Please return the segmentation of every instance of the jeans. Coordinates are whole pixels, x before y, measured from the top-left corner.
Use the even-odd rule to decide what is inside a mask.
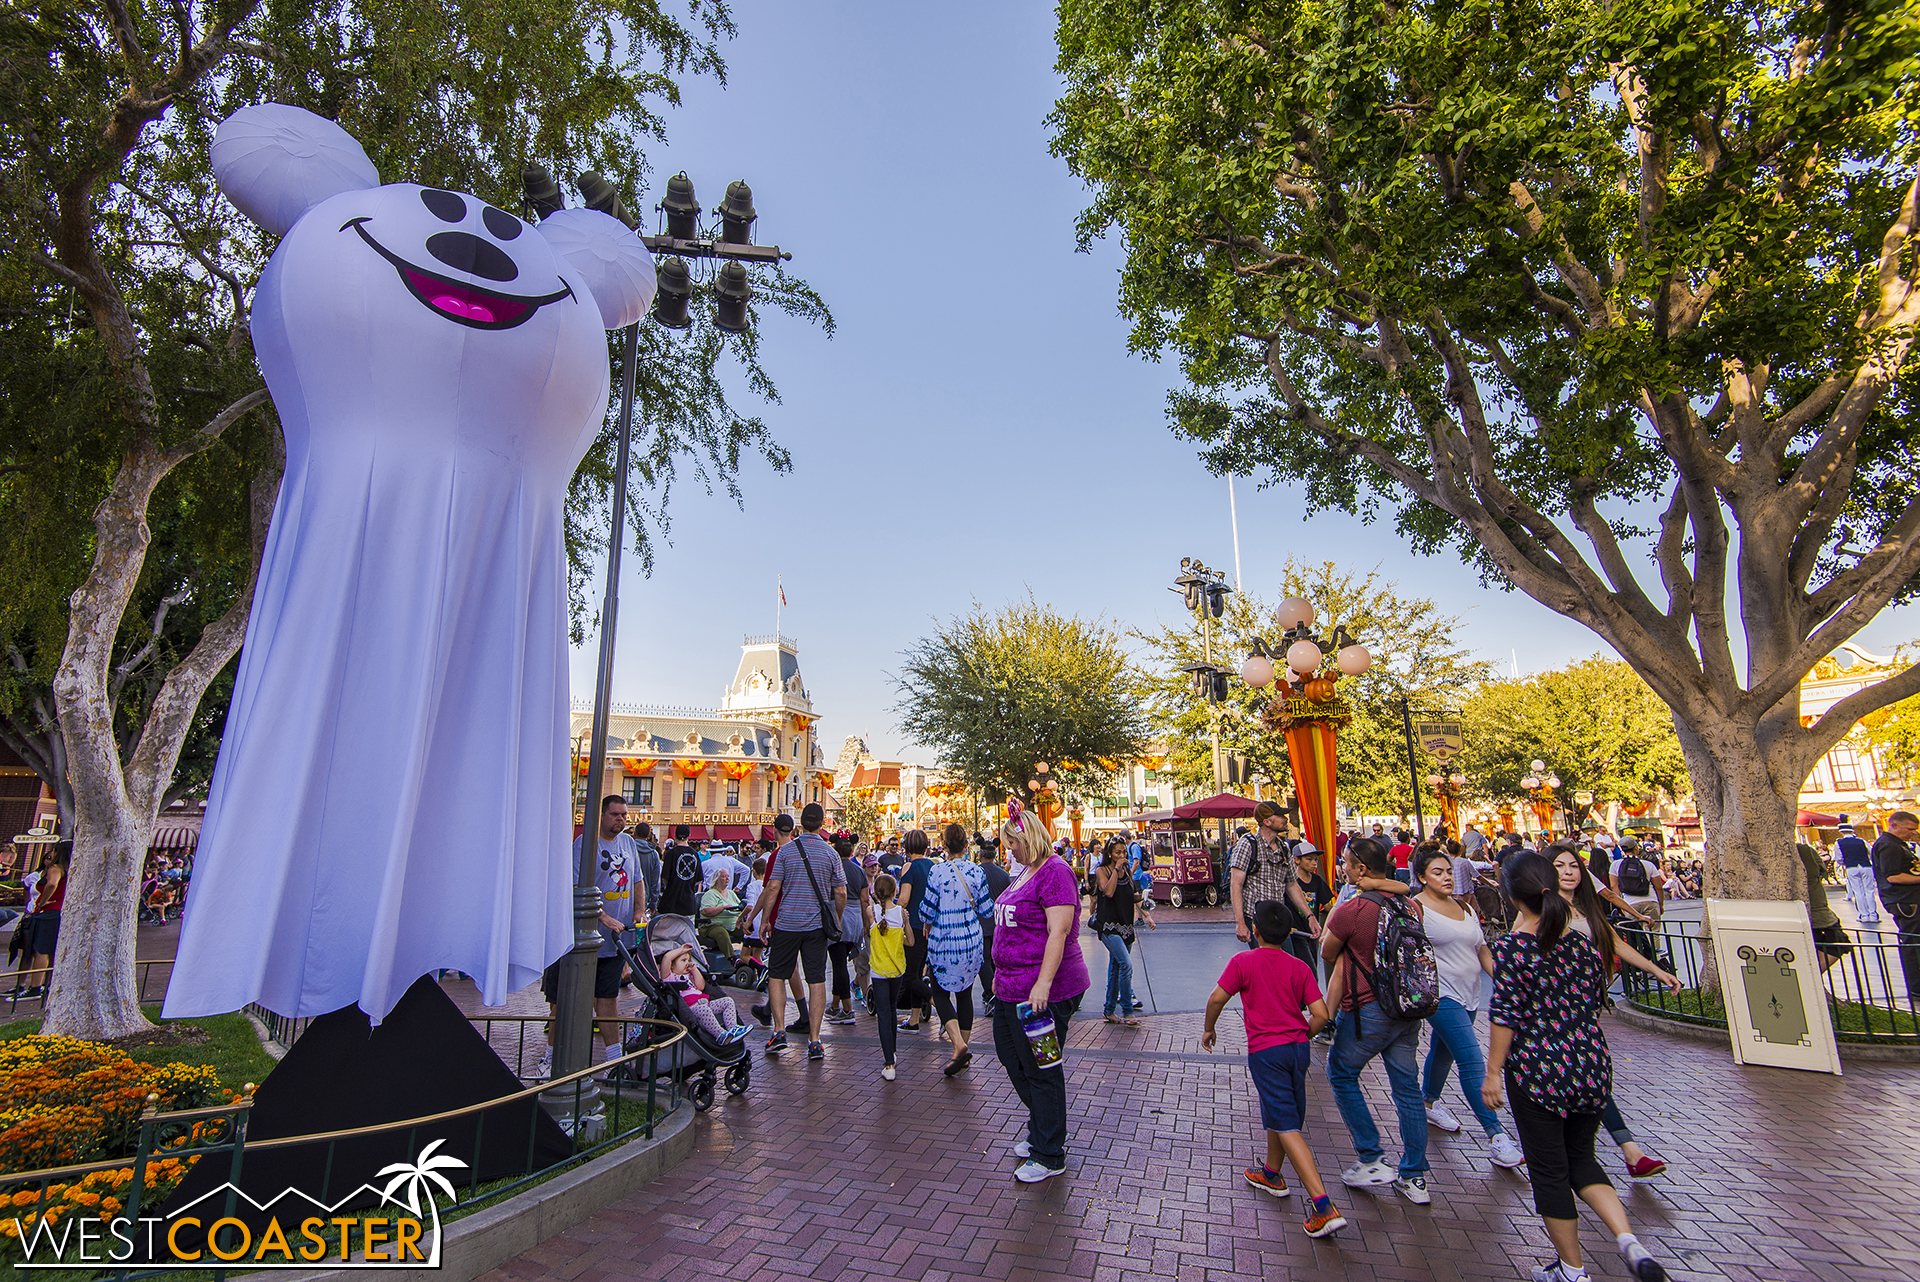
[[[1371,1001],[1356,1012],[1341,1012],[1336,1019],[1334,1043],[1327,1060],[1328,1079],[1337,1105],[1361,1162],[1379,1161],[1384,1156],[1380,1136],[1358,1079],[1362,1068],[1376,1056],[1383,1060],[1399,1121],[1403,1150],[1398,1172],[1403,1178],[1422,1175],[1427,1171],[1427,1122],[1418,1079],[1417,1062],[1420,1022],[1393,1020]]]
[[[1875,874],[1871,867],[1847,867],[1845,871],[1848,898],[1851,902],[1860,926],[1876,925],[1880,917]]]
[[[1890,906],[1898,943],[1898,948],[1909,1005],[1920,1005],[1920,908],[1907,905]]]
[[[1054,1170],[1065,1168],[1066,1113],[1066,1089],[1064,1063],[1040,1070],[1018,1015],[1019,1002],[997,1001],[993,1021],[995,1049],[1015,1091],[1029,1115],[1028,1138],[1031,1159]],[[1055,1032],[1064,1051],[1069,1022],[1081,1003],[1082,994],[1069,999],[1051,1001],[1048,1009],[1055,1022]]]
[[[1487,1107],[1482,1097],[1487,1062],[1475,1032],[1477,1011],[1466,1008],[1452,998],[1441,997],[1438,1009],[1429,1021],[1432,1037],[1423,1075],[1423,1095],[1428,1104],[1440,1100],[1449,1074],[1457,1063],[1460,1089],[1489,1140],[1505,1131],[1498,1115]]]
[[[1131,1018],[1133,1001],[1131,958],[1128,943],[1124,937],[1116,934],[1107,934],[1100,937],[1110,956],[1104,1012],[1106,1016],[1119,1015],[1124,1018]]]

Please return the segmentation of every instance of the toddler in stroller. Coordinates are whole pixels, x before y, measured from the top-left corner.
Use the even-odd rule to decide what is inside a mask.
[[[749,1033],[749,1026],[739,1022],[733,999],[729,996],[708,994],[703,976],[693,960],[693,948],[679,944],[661,955],[659,964],[664,984],[675,989],[692,1019],[716,1041],[725,1044],[739,1041]]]
[[[703,1112],[713,1104],[719,1069],[724,1069],[726,1090],[738,1096],[750,1085],[751,1060],[730,998],[721,995],[701,952],[693,921],[684,917],[662,913],[647,923],[639,953],[627,955],[633,984],[648,999],[644,1013],[648,1017],[674,1021],[687,1030],[687,1037],[663,1053],[656,1067],[657,1074],[673,1077],[685,1084],[695,1108]],[[625,1045],[628,1053],[646,1049],[650,1036],[643,1025]],[[647,1061],[637,1060],[622,1069],[630,1080],[642,1079]]]

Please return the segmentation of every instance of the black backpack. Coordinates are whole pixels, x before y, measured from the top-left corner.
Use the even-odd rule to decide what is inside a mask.
[[[1618,874],[1621,892],[1626,895],[1644,896],[1651,893],[1651,887],[1645,864],[1639,857],[1629,855],[1623,859]]]

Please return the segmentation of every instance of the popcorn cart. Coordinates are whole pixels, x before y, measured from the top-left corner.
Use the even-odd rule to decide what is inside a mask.
[[[1205,844],[1201,821],[1176,818],[1151,830],[1151,857],[1152,893],[1156,902],[1166,902],[1176,909],[1192,902],[1216,906],[1220,900],[1214,855]]]

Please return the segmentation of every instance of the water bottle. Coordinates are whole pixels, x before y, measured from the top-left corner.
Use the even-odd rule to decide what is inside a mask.
[[[1037,1013],[1029,1002],[1021,1002],[1017,1008],[1017,1014],[1033,1052],[1038,1068],[1044,1070],[1059,1066],[1063,1061],[1054,1019],[1049,1010],[1044,1009]]]

